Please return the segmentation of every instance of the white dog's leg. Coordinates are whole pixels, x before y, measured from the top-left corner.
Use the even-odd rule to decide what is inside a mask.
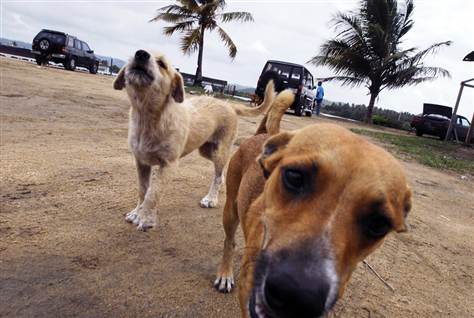
[[[157,211],[156,210],[161,198],[163,191],[163,187],[167,182],[168,177],[173,170],[174,164],[172,165],[168,165],[162,166],[159,170],[155,170],[157,175],[155,179],[151,182],[145,195],[143,203],[139,207],[137,213],[137,218],[133,223],[137,225],[137,229],[141,231],[145,231],[150,228],[156,226]]]
[[[200,202],[200,206],[204,208],[213,208],[217,206],[218,202],[218,196],[220,188],[224,178],[223,174],[221,169],[220,173],[216,171],[216,174],[212,182],[208,193]]]
[[[141,205],[144,200],[145,195],[149,187],[151,171],[151,166],[141,164],[137,159],[136,164],[138,179],[138,202],[136,208],[130,212],[126,214],[125,220],[128,222],[137,224],[138,220],[138,215],[139,209]]]
[[[131,211],[126,214],[125,219],[126,221],[130,223],[134,223],[137,220],[138,216],[138,211],[141,204],[140,201],[135,208]]]

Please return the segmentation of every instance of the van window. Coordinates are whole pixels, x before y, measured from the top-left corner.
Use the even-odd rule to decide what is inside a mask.
[[[268,63],[265,69],[265,72],[270,71],[274,72],[280,75],[280,77],[287,79],[291,78],[290,77],[291,71],[291,67],[287,65],[278,64],[274,63]]]
[[[69,37],[68,40],[67,46],[72,47],[74,47],[74,39]]]
[[[301,78],[301,70],[298,68],[293,68],[292,72],[291,77],[292,80],[299,81]]]
[[[287,79],[289,79],[291,71],[291,68],[287,66],[280,65],[278,68],[278,71],[280,75],[280,77]]]
[[[313,78],[311,74],[307,71],[306,70],[305,86],[308,87],[312,88],[314,85]]]

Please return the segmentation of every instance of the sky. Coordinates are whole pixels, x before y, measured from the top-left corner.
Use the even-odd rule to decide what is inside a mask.
[[[203,75],[247,86],[255,86],[266,60],[273,59],[304,64],[317,79],[335,75],[328,69],[305,64],[312,56],[316,55],[321,44],[336,34],[330,22],[333,15],[338,11],[349,11],[357,8],[358,0],[228,0],[225,11],[249,11],[253,16],[256,22],[243,24],[236,22],[221,25],[232,38],[238,49],[237,57],[233,60],[227,56],[227,50],[216,35],[207,33],[204,50]],[[0,0],[0,37],[30,42],[40,29],[45,28],[59,30],[77,36],[88,43],[97,54],[114,56],[126,60],[139,48],[163,52],[182,72],[195,73],[197,54],[183,55],[179,49],[180,36],[165,37],[162,33],[164,22],[148,23],[159,8],[170,4],[174,1],[120,1],[99,0],[95,1],[77,0],[65,1],[51,0],[47,1],[33,0]],[[440,78],[435,81],[389,91],[383,90],[375,106],[414,113],[421,113],[424,102],[454,106],[461,81],[474,77],[474,62],[463,62],[462,58],[474,49],[474,37],[472,33],[472,23],[474,8],[474,0],[415,0],[414,27],[407,35],[401,48],[416,47],[422,49],[436,42],[451,40],[453,44],[449,47],[442,48],[438,53],[425,59],[425,65],[443,67],[450,71],[452,78]],[[324,83],[326,99],[359,104],[368,104],[369,98],[366,87],[354,88],[344,87],[336,82]],[[474,108],[474,89],[466,88],[457,113],[472,119]]]

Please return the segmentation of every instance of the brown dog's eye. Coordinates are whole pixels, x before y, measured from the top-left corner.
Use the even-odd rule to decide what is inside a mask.
[[[164,62],[160,60],[157,61],[157,62],[160,67],[166,69],[166,66]]]
[[[318,172],[318,168],[316,163],[311,163],[313,164],[302,166],[286,166],[281,169],[281,178],[284,189],[291,194],[302,198],[313,194],[314,190],[315,182],[315,178]]]
[[[301,194],[307,192],[311,185],[311,176],[306,173],[305,171],[294,168],[285,168],[282,172],[282,182],[286,190],[291,193],[296,194]]]
[[[392,227],[391,221],[385,216],[378,213],[376,213],[365,218],[362,223],[363,230],[368,237],[374,239],[379,239],[386,235],[390,231]]]

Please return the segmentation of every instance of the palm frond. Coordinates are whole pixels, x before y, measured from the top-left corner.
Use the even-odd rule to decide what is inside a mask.
[[[211,0],[209,1],[213,1],[217,3],[216,5],[219,10],[224,10],[227,5],[225,0]]]
[[[389,76],[391,74],[396,74],[405,70],[419,67],[423,67],[422,60],[429,54],[433,54],[437,52],[442,46],[448,46],[452,43],[449,41],[444,42],[436,43],[426,49],[419,52],[412,56],[408,54],[414,52],[416,48],[412,48],[398,53],[392,56],[397,57],[387,61],[382,74]],[[407,54],[401,54],[405,52]],[[399,57],[396,55],[401,55]]]
[[[387,75],[384,80],[382,88],[386,87],[390,89],[405,86],[415,85],[419,83],[436,79],[438,77],[450,77],[450,73],[446,69],[438,67],[412,66]]]
[[[180,22],[187,19],[194,18],[198,18],[197,13],[185,7],[177,5],[168,5],[157,10],[157,15],[153,18],[148,21],[153,22],[163,21],[171,23]]]
[[[334,39],[324,42],[320,49],[321,56],[312,58],[309,62],[315,65],[327,65],[334,69],[337,72],[344,72],[344,74],[351,74],[359,76],[368,76],[372,69],[369,58],[368,60],[358,48],[351,45],[343,40]]]
[[[199,8],[199,4],[195,1],[197,0],[178,0],[179,3],[181,3],[181,5],[191,11],[196,12],[197,12]]]
[[[331,77],[327,77],[322,80],[327,81],[336,81],[341,82],[341,86],[357,87],[364,84],[368,85],[368,82],[363,78],[348,76],[333,76]]]
[[[343,56],[332,56],[320,55],[312,58],[309,62],[317,66],[325,66],[332,70],[337,74],[341,74],[344,76],[349,76],[363,78],[369,78],[371,70],[370,68],[365,68],[357,64],[357,62]]]
[[[400,39],[412,29],[414,22],[411,18],[414,8],[414,4],[412,0],[406,0],[405,7],[404,19],[403,24],[398,33],[398,38],[397,43],[400,43]]]
[[[199,27],[196,28],[188,31],[187,31],[181,40],[181,49],[184,54],[190,54],[195,52],[199,49],[199,45],[201,37],[201,31]]]
[[[199,8],[200,15],[203,19],[204,20],[212,18],[213,20],[216,16],[217,11],[223,10],[224,9],[226,5],[224,0],[205,0],[207,1],[202,1],[202,5]]]
[[[148,22],[157,22],[162,21],[170,23],[178,23],[190,18],[189,16],[185,16],[173,13],[169,13],[163,12],[162,13],[158,13],[155,17],[149,20]]]
[[[392,53],[383,60],[383,63],[386,65],[390,63],[398,63],[399,61],[407,58],[408,54],[412,53],[416,51],[416,48],[410,48],[408,49]]]
[[[361,21],[358,16],[339,12],[333,17],[332,21],[334,26],[336,30],[342,30],[335,37],[342,39],[350,45],[354,45],[359,44],[366,49],[368,48],[364,35],[363,27]]]
[[[428,55],[431,54],[436,54],[439,50],[442,47],[446,46],[450,46],[452,43],[452,41],[443,41],[445,42],[441,42],[433,44],[427,48],[414,55],[414,56],[410,58],[410,61],[415,64],[419,62]]]
[[[252,14],[248,12],[228,12],[220,14],[219,13],[219,17],[223,23],[234,21],[245,22],[253,22],[254,20]]]
[[[174,25],[169,26],[165,26],[163,29],[163,34],[167,36],[171,36],[172,35],[176,32],[180,32],[187,31],[191,30],[196,22],[197,21],[191,20],[187,21],[185,21],[178,23],[177,23]]]
[[[230,37],[221,27],[217,27],[217,31],[221,39],[229,51],[228,53],[231,58],[234,59],[237,53],[237,48],[236,46]]]

